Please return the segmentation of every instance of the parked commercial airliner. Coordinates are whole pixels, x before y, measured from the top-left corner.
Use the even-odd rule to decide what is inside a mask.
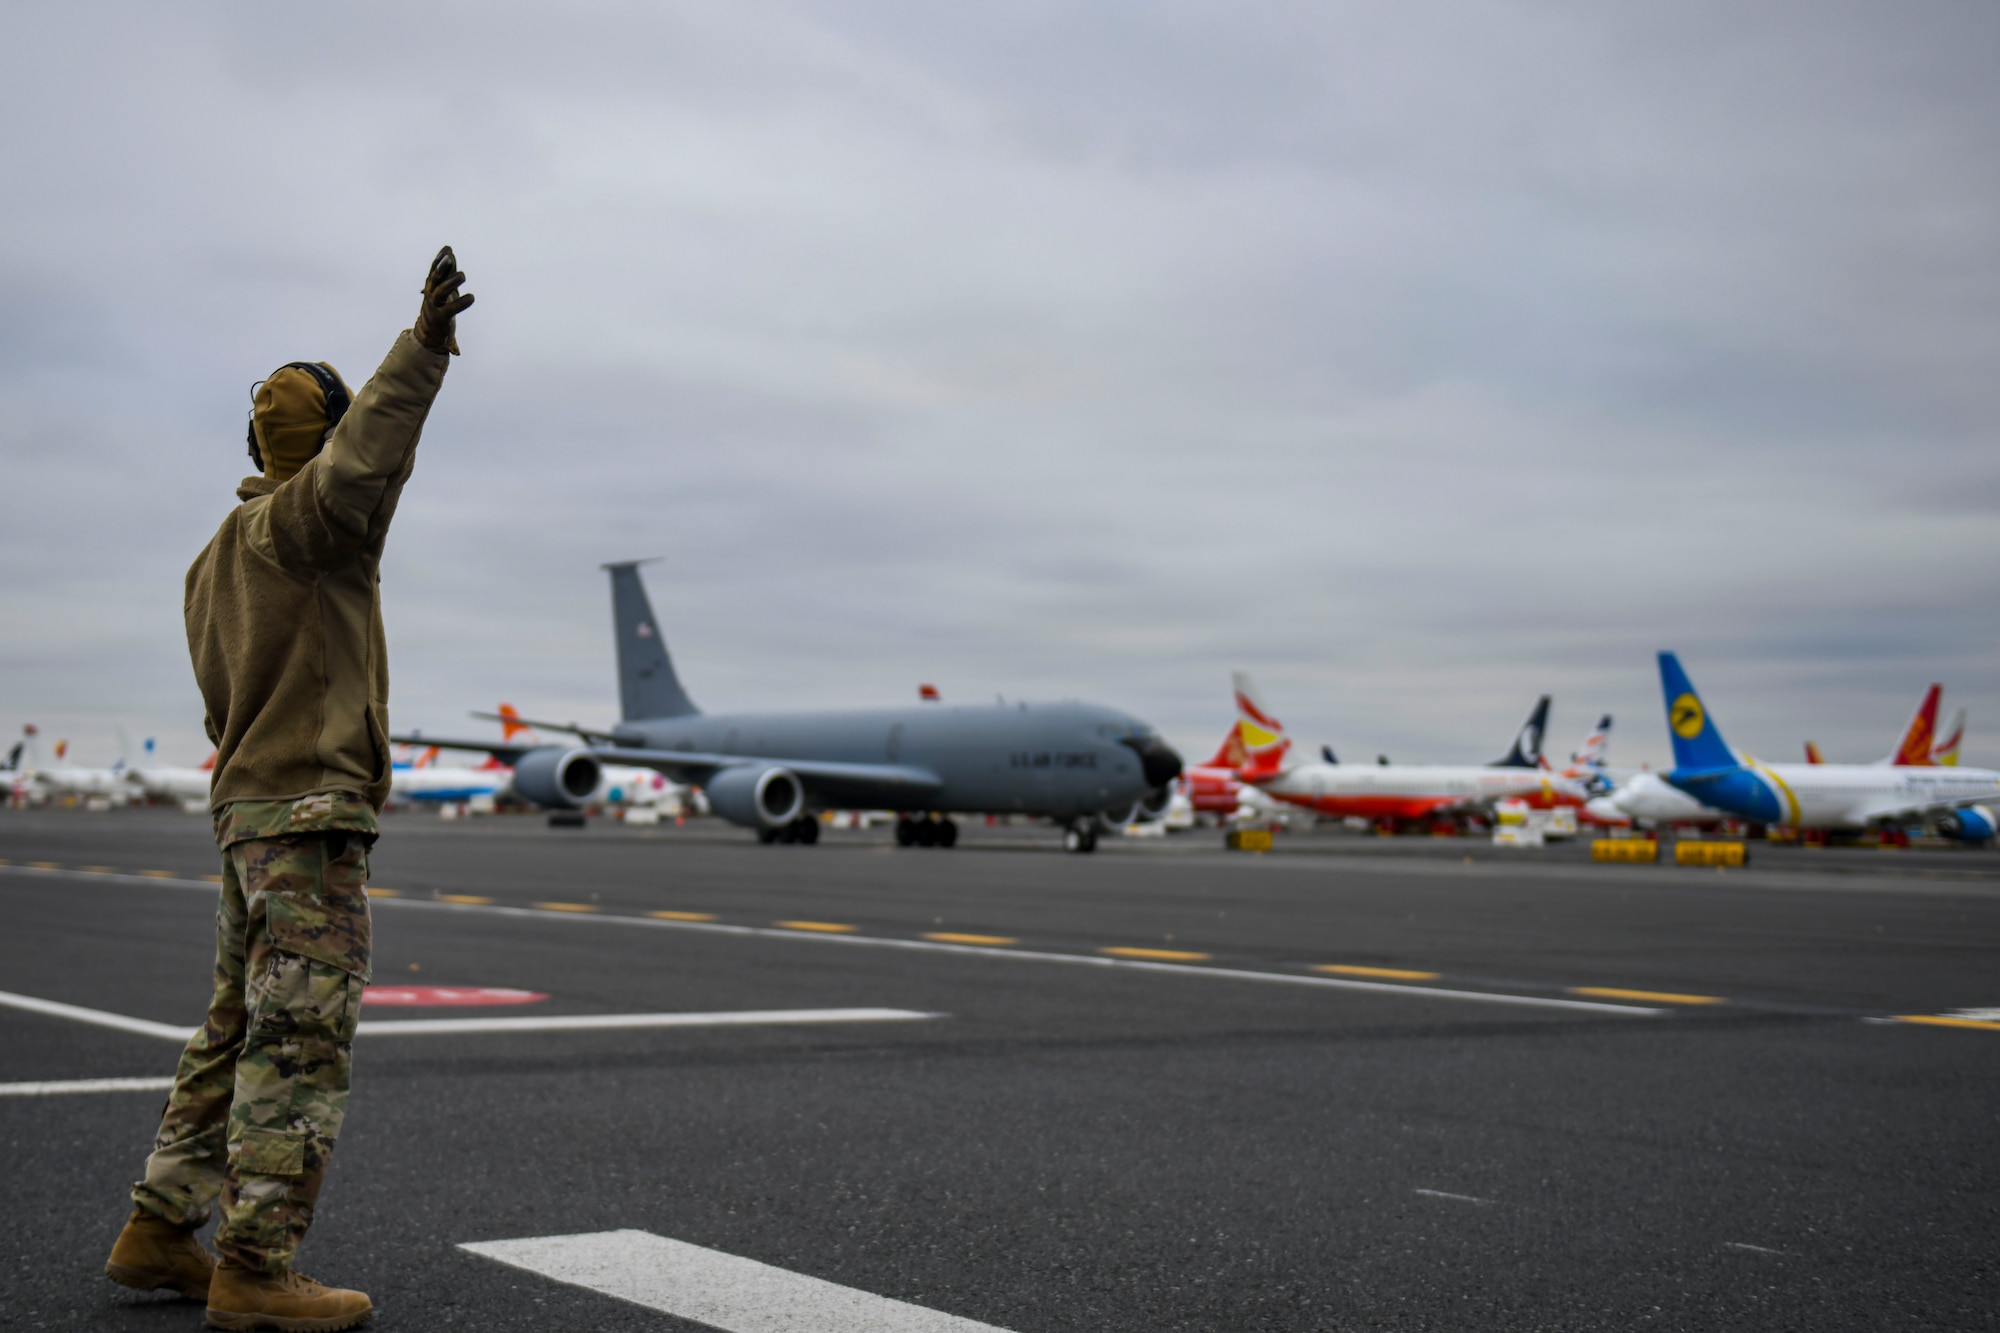
[[[609,564],[620,680],[621,722],[604,730],[516,718],[542,730],[577,735],[585,746],[505,746],[422,737],[421,743],[487,750],[513,767],[515,793],[550,808],[582,808],[597,789],[607,762],[650,768],[703,787],[713,813],[758,833],[761,842],[818,840],[818,809],[885,809],[901,811],[896,838],[901,845],[952,846],[958,835],[952,814],[1017,813],[1049,817],[1065,825],[1064,847],[1077,852],[1094,851],[1100,820],[1138,808],[1164,808],[1182,761],[1154,729],[1126,713],[1085,703],[954,706],[940,703],[867,711],[703,715],[695,706],[676,675],[634,561]]]
[[[1455,765],[1347,764],[1319,761],[1289,762],[1290,743],[1279,720],[1262,703],[1248,674],[1237,672],[1233,678],[1240,733],[1246,753],[1240,776],[1271,797],[1325,815],[1368,818],[1389,827],[1416,820],[1481,811],[1499,800],[1539,792],[1555,780],[1539,766],[1550,698],[1542,695],[1520,729],[1508,754],[1488,766]]]
[[[1923,819],[1945,837],[1982,842],[1992,838],[2000,824],[1985,802],[2000,799],[2000,772],[1972,768],[1870,764],[1764,764],[1729,747],[1673,652],[1660,652],[1659,667],[1676,767],[1664,777],[1672,786],[1706,804],[1756,822],[1806,829],[1857,829]]]

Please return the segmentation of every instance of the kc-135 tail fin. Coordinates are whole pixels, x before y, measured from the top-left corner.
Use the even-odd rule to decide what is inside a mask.
[[[621,720],[632,721],[685,716],[700,713],[679,682],[638,571],[640,561],[605,564],[611,580],[620,687]]]

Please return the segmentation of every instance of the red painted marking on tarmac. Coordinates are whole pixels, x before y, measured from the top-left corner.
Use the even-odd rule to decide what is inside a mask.
[[[548,994],[516,989],[481,987],[402,986],[370,986],[364,989],[364,1003],[372,1006],[443,1007],[517,1005],[534,1003],[547,999]]]

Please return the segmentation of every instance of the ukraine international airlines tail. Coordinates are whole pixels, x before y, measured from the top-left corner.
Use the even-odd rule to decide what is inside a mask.
[[[1855,829],[1921,819],[1933,825],[1943,836],[1969,841],[1989,841],[1999,826],[1992,810],[1980,802],[2000,799],[2000,773],[1980,769],[1888,764],[1765,764],[1730,748],[1674,654],[1661,652],[1659,666],[1675,763],[1665,781],[1701,802],[1749,820],[1804,829]]]
[[[1346,765],[1324,761],[1290,762],[1291,741],[1246,674],[1237,672],[1233,677],[1244,760],[1240,776],[1268,796],[1321,814],[1372,819],[1386,826],[1485,809],[1498,800],[1542,792],[1557,780],[1541,768],[1542,746],[1550,700],[1543,695],[1518,732],[1508,753],[1493,764],[1482,766],[1409,765]]]

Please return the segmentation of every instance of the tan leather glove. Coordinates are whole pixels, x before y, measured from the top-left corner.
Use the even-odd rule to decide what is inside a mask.
[[[413,336],[423,346],[432,351],[460,355],[455,337],[455,317],[474,304],[474,295],[458,291],[467,276],[458,269],[452,248],[448,245],[439,250],[426,277],[420,311],[413,329]]]

